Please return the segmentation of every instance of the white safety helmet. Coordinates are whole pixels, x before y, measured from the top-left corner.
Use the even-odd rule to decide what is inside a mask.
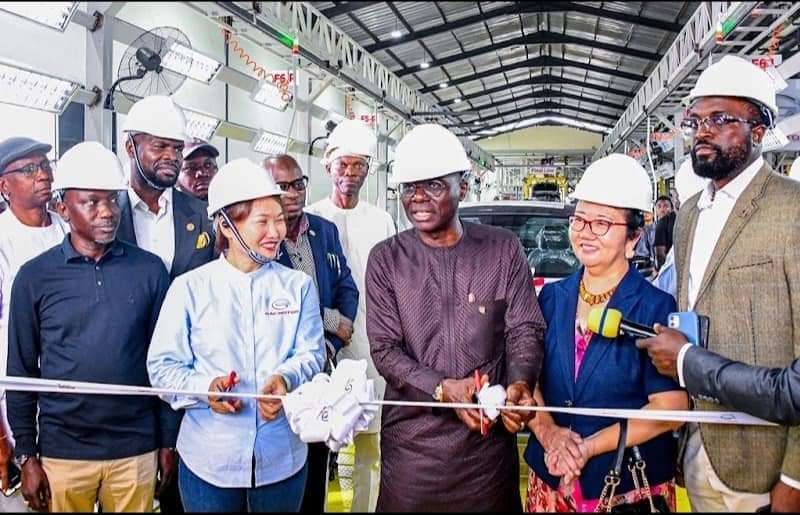
[[[746,98],[766,108],[772,116],[768,123],[771,126],[778,115],[775,87],[773,81],[767,73],[759,67],[738,56],[726,55],[722,59],[706,68],[698,78],[696,83],[689,95],[689,103],[700,97],[717,96],[729,96]]]
[[[264,197],[281,196],[285,194],[277,185],[270,174],[257,164],[246,158],[240,158],[223,165],[211,181],[208,190],[208,203],[207,212],[211,218],[223,208],[241,202]]]
[[[326,166],[336,159],[343,156],[359,156],[369,160],[373,159],[376,153],[377,139],[374,132],[365,124],[357,120],[345,119],[340,122],[331,132],[327,139],[327,144],[322,161],[323,166]]]
[[[96,190],[103,190],[110,191],[127,189],[122,166],[117,156],[111,151],[98,142],[91,141],[77,144],[64,153],[55,168],[52,186],[52,191],[61,191],[69,189]]]
[[[125,119],[122,132],[133,133],[146,133],[156,137],[182,141],[190,139],[186,131],[187,120],[183,111],[170,97],[161,95],[153,95],[141,99],[132,106]]]
[[[570,197],[575,200],[581,200],[613,207],[631,209],[647,212],[652,211],[652,185],[650,177],[643,167],[632,157],[622,154],[614,153],[593,162],[584,172]]]
[[[694,171],[691,158],[686,158],[681,164],[675,174],[674,183],[679,202],[683,203],[706,187],[709,179],[705,179],[697,175]]]
[[[395,157],[392,169],[393,181],[397,183],[409,183],[441,177],[457,172],[464,172],[471,171],[472,166],[461,142],[455,134],[438,124],[423,124],[415,127],[402,138],[395,149]]]
[[[800,181],[800,156],[793,161],[788,176],[793,179]]]

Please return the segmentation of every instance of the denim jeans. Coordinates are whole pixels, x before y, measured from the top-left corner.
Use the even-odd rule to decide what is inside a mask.
[[[217,487],[203,480],[197,476],[180,459],[178,477],[180,493],[186,513],[200,512],[299,512],[306,482],[308,463],[304,464],[303,468],[294,475],[279,482],[254,488],[237,488]]]

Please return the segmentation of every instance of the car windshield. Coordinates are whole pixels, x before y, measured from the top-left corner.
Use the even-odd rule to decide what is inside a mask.
[[[556,278],[565,277],[578,269],[581,265],[572,250],[569,240],[569,223],[567,217],[514,214],[488,214],[470,215],[462,215],[462,220],[498,226],[505,228],[516,234],[520,240],[525,251],[530,267],[534,270],[535,277]]]

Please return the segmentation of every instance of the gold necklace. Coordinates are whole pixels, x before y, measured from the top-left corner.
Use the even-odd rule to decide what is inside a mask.
[[[580,280],[579,295],[583,301],[591,306],[606,303],[614,293],[616,286],[605,292],[600,294],[592,294],[587,290],[583,279]]]

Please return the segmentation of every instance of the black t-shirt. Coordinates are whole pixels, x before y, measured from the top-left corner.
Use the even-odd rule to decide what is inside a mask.
[[[654,246],[666,246],[667,253],[673,245],[673,233],[676,216],[674,212],[673,212],[659,220],[657,223],[655,233]]]

